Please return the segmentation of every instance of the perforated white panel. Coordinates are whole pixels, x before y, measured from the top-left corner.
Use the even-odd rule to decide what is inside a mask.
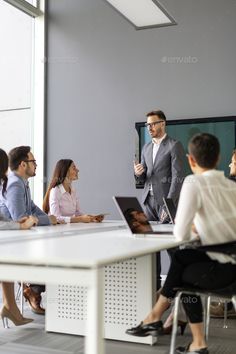
[[[105,283],[105,301],[104,305],[105,309],[104,317],[105,323],[122,325],[129,326],[137,322],[137,263],[136,258],[126,261],[117,263],[113,265],[105,267],[104,271]]]
[[[146,257],[134,258],[108,266],[103,269],[104,295],[104,310],[105,338],[151,344],[156,340],[151,337],[142,338],[129,336],[124,333],[126,329],[139,323],[150,310],[153,303],[153,296],[155,292],[155,286],[153,280],[153,267],[152,256],[144,256]],[[88,296],[86,287],[78,286],[70,286],[61,284],[59,285],[47,285],[47,292],[46,330],[54,332],[85,335],[85,323],[87,316],[87,300]]]
[[[85,320],[87,319],[87,288],[85,287],[76,286],[58,285],[57,290],[57,297],[58,301],[57,305],[58,309],[58,318],[64,319]]]
[[[104,268],[104,282],[105,286],[104,307],[104,319],[105,323],[131,326],[137,322],[137,263],[136,258],[130,260],[118,263]],[[87,288],[79,286],[58,285],[57,290],[57,308],[58,318],[65,319],[86,320],[87,316]]]

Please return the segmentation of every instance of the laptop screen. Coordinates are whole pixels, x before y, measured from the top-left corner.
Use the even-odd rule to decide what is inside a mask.
[[[163,196],[163,201],[165,206],[170,219],[172,224],[176,223],[175,222],[176,211],[177,211],[173,201],[171,198],[164,198]]]
[[[139,202],[136,197],[113,197],[113,198],[117,205],[122,217],[126,222],[129,228],[133,234],[137,234],[152,233],[153,231],[151,226]]]

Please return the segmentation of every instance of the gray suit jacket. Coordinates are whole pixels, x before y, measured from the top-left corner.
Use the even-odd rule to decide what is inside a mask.
[[[163,205],[163,197],[168,198],[172,198],[176,205],[177,204],[180,192],[184,177],[184,168],[183,164],[184,158],[184,150],[182,144],[166,135],[166,137],[161,143],[153,165],[153,143],[151,142],[144,145],[141,157],[141,163],[144,167],[145,171],[140,177],[135,176],[137,183],[144,183],[144,189],[142,198],[142,202],[145,203],[150,187],[152,183],[154,196],[156,203],[161,206]]]

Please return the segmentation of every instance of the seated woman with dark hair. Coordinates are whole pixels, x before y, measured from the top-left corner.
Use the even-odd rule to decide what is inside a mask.
[[[81,211],[78,198],[76,191],[72,186],[72,182],[78,179],[78,173],[79,171],[71,159],[62,159],[58,161],[54,170],[53,176],[46,193],[43,203],[43,209],[46,213],[55,215],[59,221],[63,221],[67,223],[75,223],[82,222],[86,223],[93,222],[100,222],[104,219],[104,214],[94,215],[83,214]]]
[[[4,327],[7,327],[9,319],[17,326],[26,324],[33,321],[33,319],[23,317],[20,312],[15,301],[14,287],[14,283],[2,282],[3,298],[3,306],[0,313],[1,317],[3,321]],[[8,220],[0,215],[0,230],[9,230],[28,229],[33,225],[37,224],[37,219],[33,216],[23,218],[17,222]],[[8,169],[8,156],[4,150],[0,149],[0,180],[1,192],[4,197],[6,192],[7,182],[7,178],[6,174]]]
[[[191,229],[193,221],[202,245],[224,243],[236,240],[236,224],[235,211],[236,189],[235,183],[226,178],[223,172],[215,169],[219,161],[220,147],[218,139],[211,134],[204,133],[193,136],[188,147],[189,152],[188,159],[191,168],[194,174],[186,177],[180,195],[174,230],[174,235],[178,240],[187,241],[191,239]],[[204,253],[197,249],[186,249],[175,251],[172,258],[170,268],[159,298],[152,310],[144,320],[136,327],[128,329],[125,333],[136,336],[157,335],[163,331],[162,316],[169,306],[170,300],[174,298],[176,294],[175,288],[193,286],[203,290],[214,290],[226,287],[236,280],[236,262],[233,257],[217,253]],[[182,301],[189,323],[193,338],[192,343],[185,347],[178,347],[175,353],[196,354],[208,354],[209,352],[204,336],[201,300],[199,296],[183,294]]]

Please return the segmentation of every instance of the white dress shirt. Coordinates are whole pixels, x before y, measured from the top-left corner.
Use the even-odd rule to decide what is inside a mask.
[[[164,136],[162,138],[158,139],[152,139],[153,147],[153,164],[154,164],[157,152],[158,152],[161,142],[164,140],[167,135],[168,134],[164,134]]]
[[[154,166],[155,159],[161,143],[165,138],[167,135],[168,134],[164,134],[164,136],[162,138],[158,139],[152,139],[153,147],[153,164]],[[150,193],[152,196],[153,194],[153,188],[151,183],[149,187]]]
[[[193,221],[203,245],[228,242],[236,240],[236,183],[225,177],[223,171],[209,170],[201,174],[187,176],[183,184],[180,196],[177,213],[175,221],[174,234],[178,240],[190,240],[191,236],[191,228]],[[208,253],[209,257],[222,263],[231,262],[236,263],[231,257],[217,253]]]

